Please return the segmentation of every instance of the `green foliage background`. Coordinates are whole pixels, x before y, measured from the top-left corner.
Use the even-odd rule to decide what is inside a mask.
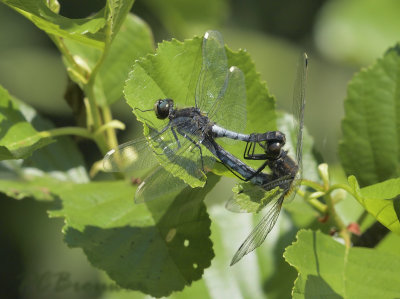
[[[394,0],[377,3],[373,1],[281,1],[164,1],[157,0],[119,1],[22,1],[2,0],[0,6],[0,156],[0,224],[1,264],[0,297],[53,298],[144,298],[146,294],[176,298],[273,298],[330,296],[339,298],[400,297],[398,264],[400,243],[399,204],[400,139],[399,52],[398,2]],[[291,112],[292,89],[298,53],[308,51],[310,61],[305,124],[314,141],[307,135],[304,148],[304,178],[319,182],[314,149],[329,165],[331,186],[346,186],[347,195],[331,193],[337,212],[345,225],[358,220],[364,232],[375,219],[393,231],[373,249],[342,246],[326,234],[338,223],[333,214],[325,224],[317,220],[323,213],[313,208],[299,197],[285,207],[275,228],[262,246],[233,268],[228,267],[231,257],[261,216],[229,213],[223,206],[232,195],[233,178],[210,175],[205,188],[173,190],[155,203],[135,205],[132,199],[136,187],[123,181],[104,181],[112,178],[100,172],[92,179],[88,170],[118,141],[92,137],[79,127],[66,135],[60,128],[79,124],[93,129],[99,120],[94,117],[88,121],[80,104],[79,92],[71,96],[73,114],[63,98],[67,85],[67,75],[81,86],[85,94],[95,98],[97,106],[108,109],[111,104],[114,119],[122,120],[127,129],[119,135],[118,143],[140,136],[143,130],[122,98],[124,85],[133,97],[126,94],[130,106],[144,97],[137,81],[124,83],[136,59],[142,58],[136,67],[154,63],[161,68],[153,74],[164,80],[160,70],[173,73],[174,69],[166,70],[173,51],[202,42],[199,37],[184,42],[156,43],[173,38],[180,40],[201,36],[210,28],[222,31],[226,43],[229,63],[239,67],[245,72],[248,103],[248,132],[279,128],[291,137],[291,119],[286,115],[276,117],[274,107]],[[104,51],[109,52],[98,69],[95,64]],[[241,150],[232,145],[226,147],[239,157]],[[156,52],[158,56],[144,56]]]

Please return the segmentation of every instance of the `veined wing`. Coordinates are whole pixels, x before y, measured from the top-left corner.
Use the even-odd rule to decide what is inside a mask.
[[[302,148],[303,136],[304,116],[305,104],[306,84],[307,78],[308,58],[307,54],[303,53],[300,57],[298,63],[296,80],[294,85],[293,100],[293,109],[295,133],[297,131],[296,153],[296,159],[299,169],[300,176],[302,169]]]
[[[289,176],[286,176],[264,184],[262,187],[265,191],[269,191],[268,195],[260,205],[259,210],[264,207],[268,210],[266,214],[257,225],[241,245],[235,254],[231,262],[232,265],[238,262],[241,258],[255,249],[263,243],[267,236],[274,226],[278,218],[283,202],[289,198],[294,197],[296,191],[291,189],[293,186],[293,178]],[[238,201],[232,201],[228,209],[235,211],[238,206]],[[242,210],[238,210],[235,212],[242,212]],[[257,190],[257,187],[253,188]]]
[[[105,156],[103,160],[103,167],[106,172],[118,172],[133,173],[135,172],[138,177],[151,169],[157,165],[157,161],[152,150],[148,144],[150,136],[140,138],[124,143],[120,145],[116,148],[109,151]]]
[[[163,140],[157,142],[157,146],[159,147],[158,154],[156,157],[160,162],[160,164],[175,176],[183,180],[192,187],[203,186],[206,179],[205,171],[212,169],[216,158],[201,145],[203,136],[202,128],[200,128],[192,118],[183,118],[171,120],[171,129],[167,130],[166,134],[163,134]],[[177,144],[173,144],[170,140],[177,140]]]
[[[245,79],[244,75],[240,69],[234,66],[229,68],[227,79],[227,86],[224,93],[221,92],[220,96],[209,112],[208,117],[220,126],[233,131],[241,133],[245,131],[247,120],[246,93]]]
[[[173,119],[160,133],[154,130],[148,136],[131,141],[121,145],[116,149],[111,150],[104,158],[103,164],[106,171],[120,171],[132,173],[137,177],[141,177],[145,176],[144,184],[148,185],[152,185],[151,181],[159,181],[159,175],[156,171],[146,177],[150,170],[159,165],[163,166],[167,172],[173,176],[183,180],[186,183],[194,187],[203,185],[206,179],[203,169],[212,169],[215,159],[212,155],[207,153],[201,147],[200,139],[202,133],[199,128],[194,125],[191,118]]]
[[[212,169],[215,159],[212,155],[206,155],[204,147],[200,155],[201,144],[193,137],[197,136],[188,134],[192,141],[190,141],[178,133],[176,134],[181,144],[181,148],[164,148],[164,155],[155,156],[162,161],[161,164],[164,168],[160,166],[147,176],[139,186],[135,195],[135,203],[147,202],[181,190],[190,184],[192,187],[204,185],[206,178],[204,170]],[[193,141],[198,143],[198,147],[192,142]]]
[[[221,93],[224,94],[227,87],[227,80],[228,74],[227,59],[223,39],[220,33],[216,31],[207,31],[204,36],[202,47],[202,68],[197,82],[195,98],[196,107],[200,109],[203,113],[207,113],[212,110],[215,103],[221,97]]]
[[[243,133],[246,125],[246,90],[244,76],[242,72],[239,68],[233,66],[228,69],[228,65],[223,38],[219,32],[215,31],[207,31],[204,36],[202,48],[202,67],[197,84],[196,91],[196,105],[202,112],[207,113],[208,117],[219,125],[227,129]]]
[[[277,220],[283,203],[284,195],[283,195],[276,201],[271,201],[269,205],[267,206],[268,210],[266,214],[257,225],[245,240],[239,248],[232,259],[231,266],[238,262],[244,256],[252,251],[261,245],[264,241],[267,236],[274,226]]]
[[[173,176],[170,172],[166,171],[163,167],[159,166],[153,172],[149,174],[146,178],[138,187],[135,194],[135,203],[139,204],[145,202],[175,194],[184,189],[187,185],[185,182],[177,177]]]

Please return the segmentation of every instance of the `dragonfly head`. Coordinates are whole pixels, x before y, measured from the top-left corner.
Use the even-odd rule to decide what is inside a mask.
[[[161,99],[157,100],[154,106],[154,110],[156,115],[158,119],[164,119],[168,117],[170,113],[173,109],[174,103],[173,105],[173,101],[174,100],[166,98],[168,99]]]
[[[275,134],[275,138],[271,139],[272,140],[267,140],[264,146],[265,153],[267,154],[270,159],[276,159],[280,157],[282,153],[282,149],[285,144],[286,140],[285,136],[282,132],[276,131]]]

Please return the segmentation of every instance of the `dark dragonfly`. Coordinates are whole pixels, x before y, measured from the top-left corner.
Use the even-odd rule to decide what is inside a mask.
[[[173,99],[163,99],[156,101],[154,108],[157,119],[168,120],[168,125],[163,124],[160,128],[156,128],[146,123],[147,136],[125,143],[107,153],[103,159],[104,170],[111,172],[119,171],[132,172],[137,177],[145,177],[135,193],[135,202],[142,202],[156,198],[165,192],[181,188],[184,183],[188,184],[192,187],[203,186],[206,179],[206,172],[212,169],[216,158],[233,171],[239,173],[244,179],[260,184],[268,178],[266,174],[254,175],[254,170],[227,152],[215,142],[215,138],[224,137],[235,140],[252,141],[255,136],[237,133],[245,128],[246,122],[246,92],[244,76],[240,69],[233,66],[229,69],[222,36],[216,31],[208,31],[204,36],[202,46],[202,66],[197,81],[195,93],[195,107],[175,108]],[[272,131],[259,135],[258,139],[271,140],[283,138]],[[160,183],[166,188],[159,188]],[[166,170],[162,170],[159,165],[163,166]],[[153,110],[139,110],[144,112]]]
[[[262,134],[252,134],[253,140],[247,142],[244,154],[244,159],[257,160],[266,160],[254,173],[256,177],[261,174],[264,180],[260,185],[256,180],[252,180],[266,192],[261,204],[258,206],[257,211],[266,206],[268,210],[261,220],[241,245],[235,254],[231,262],[232,265],[238,262],[241,258],[261,245],[274,226],[278,218],[284,200],[289,200],[294,197],[302,179],[302,148],[304,117],[305,99],[305,87],[307,72],[308,58],[305,52],[301,57],[299,62],[293,97],[293,105],[295,132],[297,133],[297,138],[295,159],[291,158],[286,151],[282,148],[286,142],[271,142],[267,140],[257,139],[257,137],[262,137]],[[227,209],[237,212],[248,212],[245,207],[240,201],[240,197],[235,197],[227,203]],[[250,188],[245,191],[250,198],[261,188]],[[267,177],[261,172],[267,165],[272,173]],[[263,154],[255,154],[255,147],[260,146],[265,150]]]

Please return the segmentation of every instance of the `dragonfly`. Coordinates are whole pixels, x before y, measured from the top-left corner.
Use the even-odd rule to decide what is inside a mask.
[[[244,159],[255,160],[266,160],[253,174],[256,176],[261,175],[263,170],[267,165],[271,171],[271,176],[261,179],[261,185],[258,181],[254,181],[256,185],[263,190],[271,193],[266,193],[266,198],[262,207],[268,208],[267,212],[241,245],[233,257],[230,266],[234,265],[246,255],[251,252],[262,244],[278,219],[283,202],[291,200],[295,195],[300,185],[302,177],[302,148],[305,102],[305,89],[307,76],[308,60],[307,54],[304,53],[299,60],[297,73],[293,95],[293,107],[295,131],[297,135],[295,159],[289,156],[287,151],[282,149],[286,141],[272,143],[267,140],[257,140],[258,134],[252,134],[254,139],[247,142],[244,152]],[[237,212],[246,212],[238,202],[237,198],[233,198],[227,202],[226,207],[230,210]],[[255,148],[260,145],[264,150],[264,154],[259,154],[255,153]],[[252,196],[252,193],[258,192],[257,188],[252,188],[247,191],[247,195]],[[270,192],[273,190],[278,190],[275,192]]]
[[[214,139],[221,138],[228,140],[241,140],[247,142],[268,140],[272,143],[280,143],[285,136],[277,130],[256,135],[237,133],[245,128],[246,122],[246,90],[243,72],[238,68],[232,65],[229,69],[223,40],[221,34],[216,31],[207,31],[203,37],[202,48],[202,65],[197,81],[195,92],[194,107],[175,107],[174,100],[169,98],[160,99],[155,102],[154,108],[145,110],[137,109],[144,114],[153,110],[157,119],[169,121],[158,128],[154,127],[150,122],[144,125],[148,130],[148,135],[125,143],[107,153],[102,161],[106,172],[132,172],[137,177],[145,177],[136,190],[135,202],[139,203],[160,197],[166,191],[179,190],[183,185],[188,184],[193,187],[204,185],[206,178],[206,172],[212,169],[216,159],[242,179],[259,184],[268,179],[269,174],[259,173],[223,149]]]

